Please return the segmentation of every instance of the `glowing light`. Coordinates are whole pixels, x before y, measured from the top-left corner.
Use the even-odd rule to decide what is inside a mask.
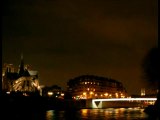
[[[108,93],[103,94],[106,96],[108,96]]]
[[[16,80],[15,83],[18,83],[18,80]]]
[[[29,96],[25,93],[23,93],[24,96]]]
[[[38,86],[38,89],[41,89],[41,86]]]
[[[5,93],[10,94],[9,90],[8,92]]]
[[[98,101],[148,101],[146,100],[150,101],[148,100],[152,101],[156,101],[158,99],[156,98],[112,98],[108,99],[94,99],[91,101],[95,101],[93,102]]]
[[[116,97],[117,99],[118,97],[118,93],[115,93]]]
[[[145,88],[142,88],[141,91],[141,96],[145,96]]]
[[[87,116],[88,111],[89,110],[85,109],[80,110],[82,111],[83,116]]]
[[[92,95],[93,93],[91,90],[90,94]]]
[[[46,111],[46,118],[49,120],[53,119],[53,112],[55,111],[51,110],[47,110],[49,111]]]
[[[86,95],[86,92],[83,92],[83,95]]]
[[[48,92],[48,95],[51,96],[53,95],[53,92]]]
[[[32,77],[22,77],[18,79],[14,82],[13,83],[13,91],[35,91],[36,89],[41,90],[39,88],[39,84],[37,80],[33,80]]]
[[[61,93],[61,96],[64,96],[64,93]]]

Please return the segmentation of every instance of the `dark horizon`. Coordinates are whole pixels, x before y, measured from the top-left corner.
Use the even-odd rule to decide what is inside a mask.
[[[66,84],[68,80],[78,76],[87,74],[105,77],[110,77],[123,83],[124,86],[130,94],[140,94],[140,89],[144,87],[149,88],[146,81],[143,77],[142,63],[145,56],[150,49],[158,45],[158,13],[157,0],[149,0],[129,1],[125,0],[115,1],[105,1],[101,0],[85,1],[64,0],[58,1],[46,1],[42,0],[38,1],[17,1],[5,0],[4,3],[2,21],[2,63],[11,63],[18,67],[20,63],[21,52],[24,56],[24,63],[29,64],[36,70],[39,72],[40,84],[49,86],[55,84],[65,88]]]

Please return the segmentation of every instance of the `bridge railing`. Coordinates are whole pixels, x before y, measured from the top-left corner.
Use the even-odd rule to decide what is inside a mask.
[[[158,98],[110,98],[106,99],[92,99],[92,108],[99,108],[114,107],[139,107],[144,106],[144,104],[148,103],[148,105],[151,101],[152,105],[157,99]]]

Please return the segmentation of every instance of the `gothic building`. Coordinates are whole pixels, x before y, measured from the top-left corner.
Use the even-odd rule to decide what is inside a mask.
[[[16,71],[14,66],[10,64],[5,64],[3,68],[2,79],[2,90],[9,94],[14,92],[15,93],[20,93],[20,92],[24,95],[28,95],[30,93],[40,93],[40,89],[38,76],[38,72],[36,71],[30,70],[26,68],[28,67],[25,67],[24,62],[23,55],[21,55],[21,60],[20,65],[18,70]]]

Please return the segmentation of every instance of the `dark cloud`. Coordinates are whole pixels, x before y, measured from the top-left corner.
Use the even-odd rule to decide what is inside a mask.
[[[70,0],[23,0],[25,1],[17,0],[14,1],[10,0],[5,0],[4,9],[2,20],[3,24],[2,28],[3,32],[2,47],[2,58],[3,62],[13,63],[19,65],[20,55],[23,51],[26,64],[30,64],[39,71],[41,80],[40,82],[47,85],[56,84],[61,85],[62,87],[66,86],[67,79],[83,74],[92,74],[112,77],[123,82],[130,93],[137,93],[139,89],[143,86],[143,81],[141,75],[142,74],[140,66],[143,58],[149,49],[156,45],[157,45],[158,33],[157,20],[158,22],[157,13],[158,13],[157,6],[157,0],[139,0],[137,1],[133,0],[129,1],[125,0],[106,0],[108,1],[100,0],[82,0],[78,1]],[[137,85],[137,89],[133,88]]]

